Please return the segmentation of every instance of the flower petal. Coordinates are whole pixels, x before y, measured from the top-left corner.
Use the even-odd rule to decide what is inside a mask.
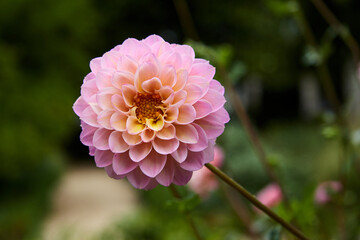
[[[81,95],[87,103],[92,102],[96,100],[96,93],[99,91],[96,85],[96,83],[95,79],[85,81],[81,87]]]
[[[88,106],[81,114],[80,119],[86,123],[94,127],[99,127],[98,123],[97,122],[97,115],[93,110],[91,106]]]
[[[96,82],[96,86],[97,86],[99,90],[109,87],[112,87],[112,82],[111,82],[113,75],[113,73],[111,71],[102,69],[98,72],[97,72],[95,80]]]
[[[224,95],[225,91],[225,89],[220,83],[220,82],[214,79],[210,81],[210,88],[217,91],[218,92],[222,95]]]
[[[141,144],[135,145],[130,147],[129,154],[130,158],[135,162],[139,162],[145,158],[150,152],[152,148],[152,144],[150,143],[139,143]]]
[[[94,157],[95,155],[95,162],[97,167],[104,167],[108,166],[112,164],[114,154],[110,151],[104,151],[96,149],[95,152]]]
[[[73,106],[73,109],[75,113],[79,116],[81,115],[81,113],[90,105],[80,96],[75,102]]]
[[[158,138],[166,140],[171,139],[175,137],[175,127],[171,124],[166,127],[163,127],[160,131],[156,132],[156,135]]]
[[[144,189],[149,183],[151,179],[142,173],[142,172],[139,168],[135,168],[134,170],[130,172],[127,176],[128,181],[136,188],[140,189]]]
[[[145,129],[140,135],[143,142],[149,142],[153,140],[155,136],[155,131],[154,131],[150,129]]]
[[[122,133],[117,131],[114,131],[110,134],[109,139],[109,146],[111,151],[115,153],[122,153],[128,150],[129,149],[129,145],[125,142],[122,136]]]
[[[145,125],[141,123],[139,123],[138,119],[135,117],[131,116],[127,118],[126,127],[128,131],[128,133],[133,135],[137,134],[141,132],[145,129]]]
[[[119,89],[121,89],[122,86],[127,84],[134,85],[134,76],[132,73],[125,71],[118,71],[116,72],[115,72],[111,81],[112,81],[113,86]]]
[[[127,144],[131,146],[139,144],[141,141],[141,137],[138,135],[131,135],[125,131],[122,136],[123,136],[124,140]]]
[[[196,112],[193,106],[185,104],[186,105],[181,105],[179,108],[179,112],[178,117],[176,121],[176,123],[181,124],[188,124],[194,121],[196,117]]]
[[[126,104],[122,96],[116,94],[111,97],[111,101],[114,107],[119,111],[123,113],[127,113],[129,112],[129,108]]]
[[[206,61],[196,63],[195,61],[190,71],[190,75],[202,76],[203,77],[210,80],[213,79],[213,78],[215,74],[215,68],[212,66]]]
[[[163,128],[164,124],[164,120],[162,116],[163,115],[159,115],[158,119],[154,120],[156,119],[146,119],[146,125],[151,129],[154,131],[159,131]]]
[[[97,118],[97,122],[103,127],[107,129],[110,129],[111,131],[112,127],[110,121],[110,120],[112,116],[115,112],[112,110],[105,110],[103,111],[99,114]]]
[[[176,151],[172,153],[171,154],[172,157],[179,163],[181,163],[185,161],[187,157],[188,151],[186,144],[180,143],[180,144]]]
[[[135,87],[131,85],[127,84],[125,85],[123,85],[121,89],[122,93],[123,99],[125,103],[128,107],[132,107],[134,104],[134,99],[137,93]]]
[[[173,100],[171,104],[173,106],[178,106],[182,105],[185,101],[187,97],[187,92],[182,90],[179,91],[174,94],[174,96]]]
[[[208,139],[206,134],[204,130],[198,125],[194,123],[192,125],[195,127],[198,134],[199,138],[197,142],[193,144],[188,144],[187,146],[190,151],[197,152],[202,151],[206,148],[208,147]]]
[[[126,176],[122,175],[118,175],[114,172],[113,167],[113,165],[109,165],[105,167],[104,166],[106,173],[107,173],[109,177],[116,179],[122,179]]]
[[[178,117],[179,111],[177,107],[171,107],[166,110],[164,118],[165,122],[170,123],[174,122]]]
[[[173,183],[177,185],[184,185],[188,183],[192,176],[193,173],[194,172],[185,170],[180,167],[175,167],[175,171]]]
[[[159,77],[160,80],[163,86],[168,86],[173,87],[177,79],[176,72],[174,67],[170,65],[167,65],[163,66],[160,72]]]
[[[142,160],[139,165],[139,166],[143,173],[149,177],[153,178],[157,176],[161,171],[164,167],[166,162],[166,156],[164,155],[158,154],[155,150],[151,151],[149,155]]]
[[[216,138],[222,134],[224,130],[224,124],[218,123],[220,122],[213,120],[215,119],[211,118],[208,117],[212,115],[209,115],[204,118],[199,120],[196,120],[195,123],[199,125],[206,133],[208,139],[212,139]]]
[[[90,68],[92,72],[96,74],[101,68],[101,57],[99,57],[92,59],[90,62]]]
[[[109,148],[109,137],[112,131],[102,128],[100,128],[96,130],[93,137],[93,144],[97,149],[102,150],[108,150]]]
[[[221,95],[218,91],[211,89],[210,88],[203,98],[205,100],[206,100],[212,105],[213,111],[217,111],[219,109],[224,105],[226,101],[223,95]]]
[[[173,152],[177,149],[179,145],[179,141],[176,139],[164,140],[157,138],[156,137],[153,141],[153,146],[156,151],[161,154],[165,154],[163,155],[169,154]]]
[[[187,82],[188,78],[188,72],[184,69],[179,69],[177,72],[177,76],[175,85],[173,86],[173,90],[175,91],[179,91],[183,89],[185,86]]]
[[[139,66],[139,67],[135,75],[135,86],[138,92],[139,92],[143,93],[144,91],[142,88],[142,83],[147,80],[151,79],[158,76],[158,70],[156,65],[152,63],[148,62],[146,62]]]
[[[198,86],[194,84],[187,84],[184,89],[187,93],[187,97],[186,98],[185,103],[192,104],[199,100],[202,96],[203,94],[203,90]]]
[[[188,151],[188,155],[186,161],[185,161],[180,164],[181,168],[182,168],[188,171],[195,171],[201,169],[204,165],[205,161],[204,156],[204,152],[194,152]]]
[[[175,125],[176,131],[176,138],[180,141],[184,143],[194,144],[198,142],[199,138],[199,137],[198,133],[196,129],[192,124],[187,124],[189,125]]]
[[[135,74],[137,70],[138,66],[138,64],[131,56],[127,55],[123,55],[118,63],[117,68],[118,70],[123,71],[121,70],[127,71],[133,74]]]
[[[163,103],[167,105],[170,105],[168,104],[172,103],[174,96],[174,92],[170,87],[166,86],[162,88],[161,88],[159,92],[159,94],[161,97]]]
[[[151,94],[157,93],[162,87],[162,84],[159,78],[155,77],[153,78],[152,78],[143,82],[141,86],[144,91]]]
[[[195,109],[196,113],[196,119],[200,119],[206,116],[212,112],[213,111],[212,106],[209,102],[203,99],[201,99],[192,105]]]
[[[156,181],[162,185],[165,186],[169,186],[172,182],[174,177],[175,171],[175,164],[173,158],[172,160],[170,156],[168,156],[168,158],[164,167],[160,173],[156,176]]]
[[[93,146],[93,138],[94,132],[98,129],[89,125],[84,122],[81,123],[82,131],[80,135],[80,140],[84,145],[89,146]]]
[[[110,119],[110,123],[111,127],[118,131],[125,131],[126,129],[126,123],[128,116],[124,114],[119,112],[115,112],[111,117]]]
[[[126,153],[118,153],[114,155],[113,162],[113,168],[116,174],[121,175],[126,174],[130,172],[135,169],[138,165],[138,163],[132,161],[129,156],[128,152],[124,152]]]

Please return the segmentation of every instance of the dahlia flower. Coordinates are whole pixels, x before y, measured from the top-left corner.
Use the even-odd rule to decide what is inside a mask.
[[[171,183],[183,185],[189,181],[194,171],[198,170],[213,159],[215,139],[223,132],[225,123],[229,122],[229,115],[223,106],[225,102],[224,89],[218,81],[214,80],[215,68],[205,60],[196,58],[193,49],[186,45],[168,44],[160,36],[152,35],[143,40],[128,39],[100,57],[93,59],[90,63],[91,72],[85,77],[81,89],[81,95],[74,104],[73,108],[75,113],[80,117],[82,130],[80,137],[81,142],[89,147],[90,155],[94,156],[97,167],[104,168],[109,176],[116,179],[126,178],[136,188],[149,190],[160,184],[168,187]]]
[[[205,168],[201,168],[200,170],[193,172],[193,176],[189,182],[189,188],[191,189],[198,194],[203,198],[207,198],[210,192],[213,191],[218,188],[219,183],[216,177],[209,169]],[[210,163],[219,168],[220,168],[223,162],[224,158],[224,154],[223,150],[219,146],[215,145],[214,150],[214,158],[212,162]]]

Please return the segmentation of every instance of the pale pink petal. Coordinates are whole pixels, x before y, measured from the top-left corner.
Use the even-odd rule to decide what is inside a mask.
[[[118,95],[113,95],[111,98],[112,106],[113,104],[114,108],[123,113],[127,113],[129,112],[129,108],[126,104],[122,96]]]
[[[202,96],[203,94],[203,90],[198,86],[194,84],[189,84],[185,86],[184,90],[186,91],[187,95],[185,102],[185,103],[192,104],[199,100]]]
[[[157,138],[156,137],[153,141],[153,146],[156,151],[161,154],[165,154],[163,155],[169,154],[173,152],[177,149],[179,145],[179,141],[176,139],[164,140]]]
[[[164,120],[165,122],[170,123],[174,122],[178,117],[179,111],[177,107],[171,107],[167,109],[165,113]]]
[[[124,131],[122,137],[123,135],[124,140],[127,144],[131,146],[139,144],[141,141],[141,137],[138,135],[130,135],[129,133],[125,132]]]
[[[125,85],[123,85],[121,89],[123,98],[125,103],[128,107],[132,107],[134,104],[134,99],[137,93],[135,87],[131,85],[127,84]]]
[[[102,108],[99,107],[97,103],[89,103],[89,105],[91,108],[97,115],[101,113],[102,112]]]
[[[217,120],[218,122],[222,123],[226,123],[230,121],[230,118],[228,113],[225,109],[225,108],[221,107],[223,108],[221,108],[215,112],[211,113],[211,118],[213,118]]]
[[[135,75],[135,86],[137,90],[137,91],[142,93],[144,92],[142,88],[142,83],[147,80],[151,79],[158,76],[158,69],[156,65],[152,63],[146,62],[139,66],[139,67]]]
[[[121,55],[118,52],[114,51],[109,51],[104,54],[101,59],[101,65],[105,68],[109,68],[116,69],[119,59]]]
[[[89,105],[88,103],[84,101],[84,99],[80,96],[76,101],[73,106],[73,109],[75,113],[79,116],[81,115],[81,114]]]
[[[213,111],[212,106],[209,102],[203,99],[201,99],[192,105],[195,109],[196,113],[196,119],[200,119],[206,116],[212,112]]]
[[[81,95],[86,102],[91,102],[95,101],[96,97],[96,93],[98,92],[98,88],[97,88],[95,79],[85,81],[81,87]]]
[[[182,105],[185,101],[187,97],[187,92],[182,90],[179,91],[174,94],[174,96],[173,100],[171,104],[173,106],[178,106]]]
[[[128,150],[129,149],[129,145],[125,142],[122,136],[122,133],[117,131],[114,131],[110,134],[109,139],[109,146],[112,152],[117,153],[122,153]]]
[[[129,55],[125,55],[121,57],[119,63],[118,61],[117,69],[121,71],[126,71],[131,73],[134,74],[136,73],[138,67],[138,63],[130,56]]]
[[[122,86],[126,84],[134,85],[134,74],[131,73],[126,71],[117,71],[119,72],[115,72],[111,81],[112,81],[113,86],[119,89],[121,89]]]
[[[222,95],[224,95],[225,91],[225,88],[216,80],[214,79],[210,81],[210,88],[215,90],[221,94]]]
[[[149,183],[142,189],[146,190],[150,190],[154,188],[158,185],[158,182],[154,179],[150,179]]]
[[[177,69],[181,68],[182,64],[182,61],[181,56],[179,53],[172,51],[166,51],[160,56],[159,57],[159,61],[164,65],[166,64],[171,65],[175,67],[175,69]]]
[[[194,172],[185,170],[180,167],[175,167],[175,171],[173,183],[177,185],[184,185],[188,183],[192,176],[193,173]]]
[[[187,157],[188,151],[186,144],[180,143],[180,144],[176,151],[172,153],[171,154],[172,157],[179,163],[181,163],[185,161]]]
[[[142,85],[142,89],[146,92],[152,94],[157,93],[162,87],[162,85],[160,79],[156,77],[152,78],[143,82]]]
[[[153,34],[153,35],[148,36],[147,38],[142,41],[149,46],[151,48],[152,52],[156,53],[155,49],[154,48],[155,45],[158,45],[164,43],[164,41],[160,36],[156,35]]]
[[[189,75],[194,75],[201,76],[210,80],[213,79],[213,78],[215,74],[215,68],[208,63],[206,62],[202,62],[200,63],[195,63],[193,64]]]
[[[150,129],[145,129],[140,135],[143,142],[149,142],[153,140],[155,136],[155,131],[154,131]]]
[[[181,168],[188,171],[195,171],[201,169],[204,165],[205,161],[204,156],[204,152],[194,152],[188,151],[188,155],[186,160],[180,164]]]
[[[179,69],[177,72],[177,76],[176,80],[177,78],[175,85],[173,86],[173,90],[175,91],[179,91],[183,89],[185,86],[187,82],[188,78],[188,72],[184,69]]]
[[[85,110],[81,113],[80,118],[81,120],[90,125],[94,127],[99,127],[99,124],[97,122],[97,115],[94,111],[90,105],[89,107],[85,108]]]
[[[160,89],[158,94],[159,94],[161,98],[163,103],[166,105],[168,105],[173,102],[174,96],[174,92],[170,87],[166,86]]]
[[[111,118],[114,113],[114,111],[112,110],[105,110],[103,111],[99,114],[97,118],[97,122],[103,127],[107,129],[112,129],[112,127],[110,121]]]
[[[210,81],[210,80],[205,78],[201,76],[189,76],[188,80],[188,84],[194,84],[198,86],[203,89],[209,89]]]
[[[112,131],[103,128],[99,128],[99,129],[95,131],[93,138],[93,144],[97,149],[102,150],[108,150],[109,148],[109,144],[108,139],[109,141],[109,137]]]
[[[94,156],[97,149],[93,146],[89,146],[89,154],[90,156]]]
[[[152,53],[148,53],[144,55],[139,59],[138,63],[139,63],[140,66],[143,63],[151,63],[155,65],[159,70],[159,65],[160,65],[158,60],[156,56]]]
[[[161,172],[165,165],[166,161],[166,155],[162,155],[153,150],[154,151],[151,151],[149,155],[144,158],[139,164],[139,166],[143,173],[149,177],[153,178],[155,177]]]
[[[113,165],[109,165],[105,167],[105,170],[109,177],[116,179],[122,179],[126,176],[124,175],[118,175],[114,172],[113,167]]]
[[[170,65],[167,65],[163,66],[160,72],[159,77],[160,80],[163,86],[166,86],[173,87],[177,80],[176,72],[174,67]]]
[[[221,95],[218,91],[211,89],[210,88],[203,98],[205,100],[206,100],[212,105],[213,111],[217,111],[219,109],[224,105],[226,101],[223,95]]]
[[[93,146],[93,138],[94,132],[98,129],[89,125],[84,122],[81,123],[82,131],[80,135],[80,140],[84,145],[89,146]]]
[[[176,131],[176,138],[180,141],[184,143],[186,143],[193,144],[198,142],[199,138],[199,137],[198,133],[196,129],[192,124],[187,124],[189,125],[175,125]]]
[[[163,115],[159,115],[158,119],[154,120],[156,119],[146,119],[146,123],[147,127],[154,131],[160,131],[163,127],[165,123],[164,124],[164,120],[162,116]]]
[[[103,93],[101,92],[96,95],[96,99],[98,104],[103,110],[108,109],[114,109],[113,105],[111,100],[113,95],[115,94],[111,93]]]
[[[102,69],[101,71],[97,72],[95,80],[96,81],[96,85],[98,88],[99,89],[108,88],[106,87],[111,87],[113,86],[111,81],[113,76],[113,73],[111,71]]]
[[[210,140],[208,146],[204,151],[204,159],[205,163],[208,163],[214,160],[214,148],[215,142],[214,140]]]
[[[95,155],[95,162],[97,167],[104,167],[108,166],[112,164],[114,154],[110,151],[104,151],[96,149],[95,152],[94,157]]]
[[[206,148],[208,147],[208,139],[206,134],[204,130],[198,125],[194,123],[192,125],[195,127],[198,134],[199,138],[197,142],[193,144],[188,144],[188,148],[190,151],[197,152],[202,151]]]
[[[196,112],[193,106],[191,105],[187,105],[187,104],[179,107],[179,112],[178,117],[176,121],[176,123],[181,124],[188,124],[194,121],[196,117]]]
[[[140,143],[140,144],[132,146],[130,146],[129,155],[131,159],[135,162],[139,162],[145,158],[150,152],[152,149],[152,144],[150,143]]]
[[[95,74],[92,72],[89,73],[84,77],[83,82],[84,83],[90,80],[92,80],[96,78],[96,74]]]
[[[221,124],[217,121],[212,120],[214,119],[208,118],[210,115],[200,120],[196,120],[195,123],[197,124],[205,131],[208,138],[208,139],[212,139],[216,138],[223,133],[224,129],[224,124]]]
[[[124,153],[118,153],[114,155],[113,162],[113,168],[116,174],[121,175],[127,174],[128,173],[135,169],[138,165],[138,163],[134,162],[130,159],[128,151]]]
[[[187,45],[175,45],[177,46],[173,49],[177,52],[182,55],[188,56],[193,59],[195,58],[195,53],[192,47]]]
[[[110,123],[111,127],[118,131],[125,131],[126,129],[126,123],[128,116],[120,112],[116,112],[111,116],[110,121]]]
[[[151,179],[142,173],[142,172],[139,168],[135,168],[134,170],[130,172],[127,176],[128,181],[136,188],[140,189],[144,189],[149,183]]]
[[[145,44],[133,38],[128,38],[130,39],[125,40],[122,45],[120,51],[122,53],[125,55],[129,55],[132,56],[135,61],[137,61],[143,56],[151,52],[150,48]]]
[[[99,57],[92,59],[90,62],[90,67],[91,71],[95,74],[101,69],[101,57]]]
[[[156,132],[156,135],[158,138],[166,140],[171,139],[175,137],[175,128],[172,124],[165,127],[160,130],[161,131]]]
[[[162,185],[165,186],[169,186],[173,181],[174,176],[175,172],[175,166],[174,159],[173,161],[169,155],[168,158],[164,167],[160,173],[156,176],[156,181]]]

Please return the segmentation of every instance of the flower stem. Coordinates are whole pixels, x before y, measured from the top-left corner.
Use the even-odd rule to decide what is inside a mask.
[[[184,213],[186,219],[195,236],[197,240],[203,240],[203,239],[200,234],[189,212],[185,210]],[[170,185],[169,187],[174,197],[181,200],[182,198],[180,194],[174,185]]]
[[[270,217],[274,220],[280,224],[295,236],[303,240],[308,240],[308,239],[304,234],[294,227],[288,223],[271,210],[260,202],[260,201],[244,188],[230,177],[226,174],[216,167],[209,163],[205,164],[205,166],[211,171],[225,182],[235,189],[240,193],[253,204],[258,208],[260,209]]]

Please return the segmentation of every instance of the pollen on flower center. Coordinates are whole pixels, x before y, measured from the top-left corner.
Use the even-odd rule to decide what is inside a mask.
[[[162,101],[161,96],[158,94],[146,94],[138,93],[138,94],[135,98],[135,106],[137,107],[135,112],[136,116],[139,120],[141,122],[145,124],[146,123],[146,119],[152,119],[156,120],[160,115],[163,115],[163,111],[164,107],[161,101]]]

